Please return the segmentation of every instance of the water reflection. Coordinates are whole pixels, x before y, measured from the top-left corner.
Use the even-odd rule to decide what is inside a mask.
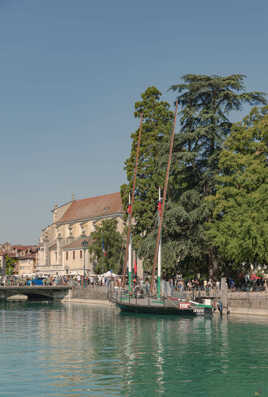
[[[117,310],[110,307],[79,305],[48,305],[9,303],[0,305],[0,337],[1,359],[0,387],[7,395],[44,396],[119,396],[138,397],[187,395],[192,396],[253,396],[255,391],[261,390],[267,392],[267,384],[268,322],[259,319],[255,322],[235,317],[230,319],[217,317],[211,320],[200,317],[192,318],[164,317],[158,316],[152,317],[129,315],[121,315]]]

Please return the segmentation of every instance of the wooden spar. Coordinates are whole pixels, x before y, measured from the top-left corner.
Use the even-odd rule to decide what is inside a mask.
[[[161,261],[162,257],[161,254],[161,233],[160,235],[159,247],[158,254],[157,273],[157,298],[161,299],[160,298],[161,292]],[[161,190],[159,186],[159,190],[158,209],[158,223],[160,222],[161,206]]]
[[[161,232],[163,223],[164,212],[166,199],[170,168],[172,156],[174,140],[175,134],[176,122],[178,107],[178,101],[176,101],[176,104],[174,116],[173,130],[171,135],[170,142],[169,154],[168,163],[166,171],[165,183],[164,188],[163,199],[158,230],[156,245],[155,249],[153,266],[152,271],[152,275],[150,289],[151,293],[155,293],[155,274],[156,264],[158,259],[159,245],[161,236]]]
[[[138,139],[136,153],[136,161],[135,165],[133,181],[130,207],[128,210],[128,231],[127,235],[126,248],[124,261],[123,274],[122,286],[125,287],[126,272],[128,259],[128,247],[129,247],[131,231],[132,213],[135,195],[136,182],[136,178],[137,172],[139,157],[142,128],[143,118],[143,113],[141,113],[140,118],[140,122]]]

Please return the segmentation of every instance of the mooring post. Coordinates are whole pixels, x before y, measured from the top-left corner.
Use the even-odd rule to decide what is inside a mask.
[[[228,287],[225,276],[224,278],[223,276],[221,279],[221,289],[220,293],[221,301],[223,308],[223,312],[226,313],[227,313],[228,309]]]

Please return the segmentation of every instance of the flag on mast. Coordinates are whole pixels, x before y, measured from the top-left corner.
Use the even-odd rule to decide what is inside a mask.
[[[127,211],[130,216],[132,214],[132,210],[131,199],[130,192],[129,195],[129,201]]]
[[[134,267],[134,274],[137,275],[137,261],[135,256]]]
[[[128,206],[128,207],[127,211],[130,216],[132,212],[132,207],[130,203]]]
[[[157,205],[159,216],[161,216],[162,206],[161,191],[159,187],[159,194],[158,205]]]
[[[107,253],[105,249],[103,237],[102,239],[102,251],[104,256],[106,257]]]

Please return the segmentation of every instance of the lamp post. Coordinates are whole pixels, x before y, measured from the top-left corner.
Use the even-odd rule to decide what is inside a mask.
[[[88,241],[84,239],[83,241],[82,239],[81,245],[84,252],[84,258],[83,273],[83,285],[85,288],[85,276],[86,272],[85,263],[85,257],[86,251],[88,248]],[[84,238],[86,237],[84,236],[83,236]]]

